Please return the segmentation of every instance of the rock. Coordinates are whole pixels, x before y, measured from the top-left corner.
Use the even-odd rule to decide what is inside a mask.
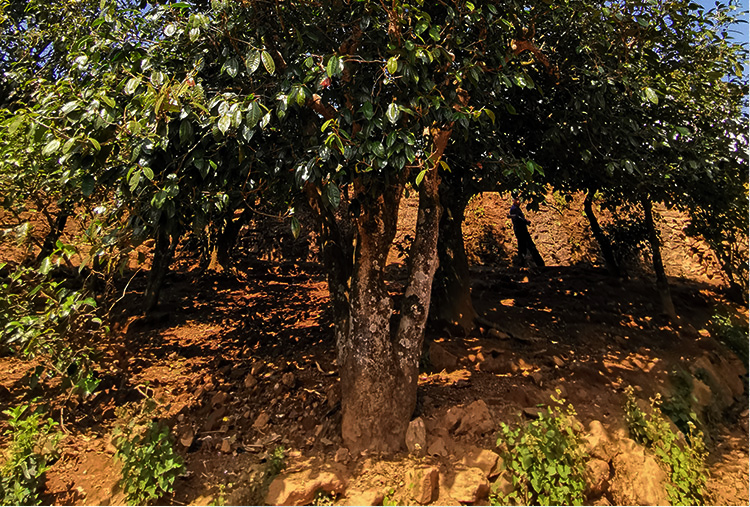
[[[258,384],[258,380],[252,375],[247,375],[244,381],[244,386],[249,389],[250,389],[254,387]]]
[[[225,438],[222,440],[221,449],[220,447],[221,452],[225,453],[229,453],[232,451],[232,447],[231,442],[229,438]]]
[[[426,436],[426,430],[423,418],[419,417],[410,422],[407,429],[405,441],[406,442],[406,446],[409,452],[421,456],[426,452],[427,445]]]
[[[693,382],[692,397],[702,410],[710,406],[713,400],[711,389],[705,383],[698,379],[693,378]]]
[[[267,425],[270,421],[270,416],[264,411],[258,415],[258,416],[252,426],[256,429],[261,429]]]
[[[282,375],[282,377],[281,381],[283,385],[290,389],[294,387],[296,382],[295,375],[291,372],[287,372]]]
[[[195,436],[194,432],[192,428],[188,428],[184,430],[180,436],[180,442],[185,448],[189,448],[192,444],[194,440]]]
[[[226,412],[226,406],[220,406],[211,413],[205,422],[203,427],[205,431],[210,431],[214,429],[219,421],[221,420]]]
[[[624,439],[619,444],[620,453],[613,458],[612,463],[614,473],[609,490],[612,499],[616,505],[669,505],[669,500],[664,486],[668,481],[667,475],[652,456],[645,454],[643,447],[639,445],[630,439]]]
[[[489,493],[490,489],[489,482],[486,478],[483,471],[477,468],[470,468],[458,471],[453,479],[449,494],[454,499],[462,503],[472,504],[486,497]]]
[[[216,407],[224,404],[228,397],[228,394],[225,392],[216,392],[218,393],[214,394],[211,400],[211,405],[212,407]]]
[[[344,494],[346,484],[341,474],[333,471],[307,469],[303,471],[289,474],[284,474],[275,478],[270,485],[265,500],[267,505],[309,505],[314,499],[317,492],[322,491],[327,493]]]
[[[459,427],[456,430],[456,434],[468,434],[479,435],[494,430],[495,426],[490,412],[486,404],[483,400],[477,400],[464,409],[461,414]]]
[[[499,374],[506,374],[514,371],[515,366],[512,360],[506,356],[500,356],[490,355],[485,358],[485,360],[480,363],[479,368],[481,371]]]
[[[376,490],[371,490],[367,491],[361,491],[347,492],[347,497],[344,501],[343,505],[352,506],[377,506],[382,505],[385,495],[382,491]]]
[[[348,449],[342,447],[337,450],[337,451],[334,457],[334,461],[338,463],[344,463],[348,462],[350,458],[350,454]]]
[[[608,488],[610,475],[610,467],[608,462],[597,458],[588,461],[586,464],[585,478],[586,482],[586,490],[585,495],[588,497],[597,497],[602,495]]]
[[[478,447],[474,447],[467,452],[461,459],[461,463],[470,468],[477,468],[483,471],[486,478],[491,478],[500,474],[500,470],[502,467],[502,460],[498,454],[492,451],[484,449]]]
[[[439,484],[439,471],[436,467],[422,466],[407,471],[406,478],[406,486],[409,491],[410,497],[416,502],[423,505],[430,503],[437,499]]]
[[[448,452],[446,448],[445,442],[442,437],[437,437],[429,447],[428,446],[427,453],[428,455],[432,455],[447,456]]]
[[[494,493],[503,496],[507,496],[514,491],[514,487],[510,479],[510,475],[507,471],[503,471],[497,478],[493,484],[492,483],[491,489]]]
[[[261,361],[257,361],[252,365],[251,370],[251,375],[256,377],[265,370],[265,365],[266,364]]]
[[[583,436],[585,443],[585,452],[593,457],[609,462],[615,454],[615,445],[601,422],[597,420],[594,420],[589,423],[589,430],[587,434]]]
[[[443,343],[435,342],[431,342],[429,348],[429,354],[430,364],[435,371],[439,371],[446,370],[450,371],[456,369],[459,363],[459,359],[457,355],[447,350],[447,349]]]
[[[531,419],[538,419],[539,415],[540,414],[546,411],[545,410],[545,409],[538,407],[525,407],[523,410],[524,415]]]
[[[536,371],[530,374],[530,376],[537,386],[542,387],[544,377],[543,376],[541,372],[537,371]]]
[[[560,357],[555,355],[556,356],[553,356],[552,360],[554,363],[558,368],[562,368],[566,363]]]

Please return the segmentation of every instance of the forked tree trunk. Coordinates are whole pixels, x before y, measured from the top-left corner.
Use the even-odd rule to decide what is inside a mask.
[[[410,251],[409,275],[398,316],[394,319],[394,304],[388,293],[384,276],[388,252],[396,232],[399,204],[406,181],[402,180],[393,184],[381,195],[371,198],[355,182],[355,192],[362,197],[361,212],[354,220],[356,227],[356,248],[352,257],[347,257],[347,250],[338,248],[336,242],[342,240],[342,235],[331,212],[323,204],[318,191],[311,186],[306,187],[307,196],[320,225],[323,255],[329,271],[329,287],[333,306],[342,398],[342,436],[345,444],[353,454],[365,450],[391,452],[404,448],[406,430],[416,405],[418,368],[430,302],[432,283],[438,262],[437,246],[440,211],[437,166],[450,135],[450,130],[434,130],[433,135],[435,150],[429,160],[430,168],[420,186],[417,230]]]
[[[470,333],[475,327],[475,321],[477,314],[472,302],[470,288],[470,275],[468,262],[462,230],[462,224],[467,200],[449,193],[441,193],[441,203],[444,210],[440,220],[438,250],[439,264],[433,285],[431,319],[437,321],[444,321],[457,328],[465,334]]]
[[[644,209],[645,224],[648,230],[649,240],[652,252],[652,257],[653,265],[656,276],[656,282],[663,311],[675,324],[678,320],[672,299],[667,277],[664,268],[660,250],[660,244],[653,217],[652,204],[650,199],[646,198],[641,201]]]
[[[612,276],[623,276],[624,274],[621,268],[618,264],[616,260],[609,240],[603,231],[593,210],[592,204],[594,191],[590,189],[584,201],[584,210],[585,214],[588,219],[592,232],[600,248],[600,250],[605,261],[605,266]]]

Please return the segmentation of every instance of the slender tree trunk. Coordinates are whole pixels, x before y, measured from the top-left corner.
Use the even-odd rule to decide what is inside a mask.
[[[143,307],[144,311],[148,313],[156,307],[163,284],[170,265],[173,259],[176,247],[178,242],[178,238],[176,234],[172,234],[164,227],[160,227],[157,234],[156,244],[154,248],[152,264],[146,289],[144,294]]]
[[[603,231],[593,210],[592,203],[594,192],[593,188],[588,192],[584,202],[584,212],[587,217],[593,234],[599,246],[605,261],[605,265],[612,276],[623,276],[624,274],[621,268],[618,264],[616,260],[609,240]]]
[[[470,276],[462,229],[465,207],[469,201],[452,193],[441,190],[441,201],[444,211],[440,219],[438,250],[439,264],[433,285],[432,298],[431,319],[446,322],[458,328],[463,334],[467,334],[475,328],[475,321],[477,314],[472,302],[470,288]]]
[[[71,213],[71,206],[65,203],[61,207],[54,221],[50,223],[50,230],[46,237],[38,255],[36,259],[37,264],[54,251],[57,242],[60,238],[63,232]]]
[[[652,204],[649,198],[645,198],[641,201],[644,209],[645,223],[649,236],[649,241],[652,252],[653,265],[656,276],[657,289],[661,300],[662,309],[673,322],[677,322],[678,319],[671,296],[668,280],[663,265],[660,249],[660,241],[658,237],[653,217]]]

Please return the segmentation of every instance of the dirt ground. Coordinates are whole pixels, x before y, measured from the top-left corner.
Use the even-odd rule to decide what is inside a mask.
[[[296,260],[260,252],[250,233],[238,247],[235,273],[199,273],[194,259],[183,259],[174,265],[157,311],[145,318],[133,310],[145,285],[145,275],[134,278],[118,308],[118,320],[101,348],[103,355],[100,388],[90,400],[62,414],[65,431],[59,458],[48,472],[43,503],[61,505],[124,505],[111,437],[122,406],[139,403],[145,393],[158,401],[158,416],[171,427],[188,472],[177,479],[174,495],[159,500],[160,505],[262,504],[264,491],[259,477],[277,446],[285,448],[287,469],[313,468],[333,463],[346,468],[352,490],[396,490],[396,501],[405,471],[418,459],[405,454],[386,456],[350,456],[342,450],[335,343],[326,306],[328,297],[324,271],[302,255]],[[424,369],[419,380],[418,415],[424,418],[429,437],[440,432],[443,418],[450,409],[483,399],[497,423],[519,421],[557,390],[574,405],[584,426],[595,419],[614,431],[623,427],[624,388],[630,384],[643,399],[666,390],[672,376],[706,354],[738,361],[731,351],[708,331],[709,321],[718,307],[747,324],[747,310],[726,300],[716,266],[705,246],[683,236],[684,218],[666,212],[661,223],[673,297],[683,325],[675,327],[660,313],[654,283],[647,269],[632,273],[628,280],[613,279],[600,267],[578,208],[559,209],[553,202],[538,213],[527,212],[537,244],[548,265],[542,268],[513,267],[509,260],[514,248],[504,197],[488,194],[472,201],[463,229],[472,266],[474,302],[479,313],[506,334],[480,328],[468,336],[453,336],[446,330],[429,329]],[[724,410],[706,419],[712,498],[716,504],[748,505],[748,426],[747,375],[744,371],[745,394]],[[0,404],[7,406],[30,397],[25,376],[35,365],[0,356]],[[459,445],[494,449],[496,436],[492,430],[480,436],[457,436]],[[396,241],[407,244],[414,210],[413,200],[403,203],[403,225]],[[456,456],[418,458],[446,470],[455,465]],[[396,277],[401,259],[394,250],[390,259]],[[52,386],[33,395],[60,396]]]

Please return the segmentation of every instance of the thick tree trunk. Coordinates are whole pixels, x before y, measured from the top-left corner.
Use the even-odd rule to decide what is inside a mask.
[[[178,240],[177,236],[172,234],[162,226],[157,233],[156,244],[154,248],[152,264],[146,289],[144,294],[143,307],[144,312],[148,313],[156,307],[163,284],[170,265],[173,259]]]
[[[348,327],[337,330],[338,359],[342,396],[342,435],[345,445],[354,453],[367,449],[374,451],[396,451],[405,447],[405,434],[416,404],[419,361],[430,302],[432,283],[438,262],[437,246],[440,211],[437,166],[450,135],[450,130],[434,130],[433,135],[435,150],[429,160],[430,168],[421,185],[416,235],[410,250],[409,276],[402,301],[397,327],[392,319],[393,305],[385,284],[384,273],[387,258],[396,230],[399,203],[404,185],[403,181],[393,185],[383,194],[362,204],[362,213],[357,219],[357,241],[349,302],[350,317]],[[355,189],[359,195],[364,195],[363,189]]]
[[[471,297],[469,268],[462,231],[462,224],[465,210],[468,200],[455,195],[450,192],[441,192],[441,201],[444,211],[440,219],[438,250],[439,264],[433,285],[432,297],[431,320],[445,322],[456,328],[465,335],[475,329],[475,320],[477,316]]]
[[[608,271],[614,276],[623,276],[624,274],[621,268],[618,264],[616,260],[609,240],[604,233],[593,210],[592,203],[594,191],[590,189],[584,201],[584,210],[585,214],[588,219],[592,232],[600,248]]]
[[[657,289],[661,300],[662,309],[674,323],[678,322],[678,317],[675,310],[670,291],[668,281],[663,264],[660,249],[660,243],[653,218],[652,203],[647,197],[641,201],[644,209],[645,223],[648,231],[649,241],[651,248],[653,265],[656,276]]]

